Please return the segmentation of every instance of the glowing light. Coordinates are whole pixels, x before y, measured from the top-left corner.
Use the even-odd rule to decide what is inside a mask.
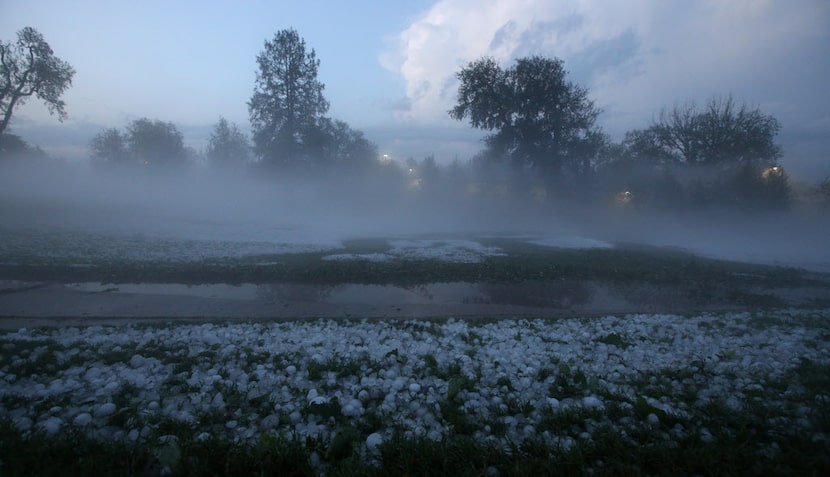
[[[783,175],[783,169],[779,166],[775,165],[766,169],[762,171],[761,176],[764,179],[768,179],[774,177],[779,177]]]
[[[634,194],[630,191],[626,190],[626,191],[621,192],[616,195],[616,200],[618,204],[623,205],[630,204],[634,198]]]

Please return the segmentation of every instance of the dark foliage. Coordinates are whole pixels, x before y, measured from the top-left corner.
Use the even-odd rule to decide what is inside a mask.
[[[625,152],[629,158],[642,158],[664,162],[679,162],[691,165],[708,165],[749,162],[764,165],[773,165],[781,156],[781,148],[773,142],[780,129],[778,121],[772,116],[765,114],[758,109],[751,109],[745,104],[738,105],[731,96],[724,99],[716,98],[710,100],[705,109],[701,110],[693,103],[675,107],[669,111],[663,111],[658,119],[647,129],[628,132],[624,141]]]
[[[109,166],[135,166],[144,167],[150,170],[166,170],[179,169],[188,163],[188,150],[184,147],[182,134],[172,122],[167,122],[143,118],[133,121],[127,126],[125,134],[114,128],[109,128],[96,135],[90,142],[91,157],[99,164]]]
[[[318,122],[328,110],[329,104],[323,95],[324,85],[316,78],[320,62],[314,50],[307,51],[305,43],[296,30],[288,29],[277,33],[271,41],[265,41],[264,49],[257,57],[258,68],[254,92],[248,104],[253,133],[254,146],[256,155],[267,163],[295,165],[308,159],[310,136],[317,132]]]
[[[473,127],[495,132],[486,137],[489,156],[495,158],[506,157],[516,166],[533,170],[547,177],[554,177],[564,172],[581,176],[592,171],[595,159],[606,138],[594,123],[600,111],[588,97],[587,90],[567,80],[563,61],[534,56],[518,59],[513,67],[504,70],[490,57],[469,63],[457,75],[460,82],[456,106],[448,112],[453,119],[462,120],[468,116]]]
[[[55,56],[52,49],[39,32],[30,27],[25,27],[17,33],[18,40],[14,43],[7,43],[0,41],[0,135],[6,131],[15,108],[25,103],[30,97],[34,96],[43,101],[51,114],[57,113],[60,121],[66,118],[65,102],[59,98],[71,85],[75,71],[69,64]]]
[[[225,118],[221,117],[212,132],[206,152],[207,159],[211,166],[223,168],[238,168],[244,165],[248,160],[250,156],[250,146],[246,137],[239,129],[236,124],[229,123]]]

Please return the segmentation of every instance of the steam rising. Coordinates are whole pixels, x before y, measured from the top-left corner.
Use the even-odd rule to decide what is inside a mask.
[[[351,175],[326,174],[310,177],[264,175],[254,171],[228,173],[195,166],[178,174],[149,174],[142,170],[101,170],[88,164],[7,162],[0,171],[0,230],[5,235],[22,231],[55,232],[71,231],[94,234],[144,237],[148,239],[222,241],[336,249],[345,239],[406,237],[472,239],[484,236],[512,236],[555,246],[604,246],[608,243],[625,242],[684,248],[707,256],[830,271],[830,222],[828,216],[796,210],[774,213],[744,214],[713,208],[669,214],[577,201],[567,201],[532,193],[517,199],[477,193],[472,187],[446,182],[429,190],[409,187],[403,167]]]

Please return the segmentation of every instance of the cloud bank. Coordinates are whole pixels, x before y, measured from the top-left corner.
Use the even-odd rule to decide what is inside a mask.
[[[601,120],[610,134],[618,136],[628,129],[644,126],[661,108],[689,100],[704,101],[716,94],[732,94],[779,117],[786,128],[830,133],[830,100],[826,94],[816,96],[830,71],[830,62],[824,52],[830,40],[830,2],[801,0],[786,3],[771,0],[731,1],[706,0],[682,2],[651,0],[588,1],[584,0],[440,0],[396,36],[380,60],[386,68],[401,75],[406,84],[406,107],[397,114],[415,123],[450,124],[446,111],[453,106],[457,89],[456,72],[468,62],[488,55],[507,66],[516,58],[529,55],[555,56],[564,60],[573,80],[589,88],[592,97],[605,112]]]

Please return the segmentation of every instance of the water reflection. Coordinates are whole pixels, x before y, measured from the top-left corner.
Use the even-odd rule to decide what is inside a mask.
[[[439,305],[484,304],[544,307],[567,309],[588,303],[594,294],[594,286],[586,282],[570,281],[552,282],[527,282],[512,284],[482,284],[463,282],[435,283],[405,287],[390,285],[362,284],[338,284],[334,285],[289,283],[228,285],[224,284],[195,285],[173,284],[129,284],[107,285],[96,283],[81,283],[66,286],[74,289],[91,293],[114,293],[176,295],[239,300],[255,300],[273,303],[302,303],[384,305]]]

